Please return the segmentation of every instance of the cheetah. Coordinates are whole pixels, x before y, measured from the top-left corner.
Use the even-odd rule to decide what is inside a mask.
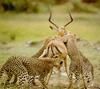
[[[45,83],[44,79],[50,71],[55,65],[56,68],[60,68],[60,66],[62,63],[61,59],[55,58],[36,58],[38,59],[34,58],[29,58],[21,56],[13,56],[7,59],[9,60],[3,65],[1,69],[0,74],[2,77],[2,74],[5,70],[6,74],[7,72],[8,78],[5,84],[6,86],[11,79],[13,74],[15,77],[16,78],[20,79],[19,80],[19,84],[20,86],[24,84],[24,81],[27,79],[30,85],[31,87],[32,85],[32,81],[34,81],[35,77],[35,76],[39,76],[39,79],[43,86],[43,88],[48,89]],[[14,82],[16,82],[15,80]]]
[[[33,77],[28,75],[27,69],[24,67],[21,61],[17,60],[18,57],[12,56],[13,57],[9,57],[7,61],[5,62],[7,63],[3,63],[5,64],[1,67],[0,72],[0,78],[1,78],[3,73],[5,72],[6,73],[8,77],[4,85],[4,87],[5,89],[7,84],[8,86],[10,79],[11,81],[11,79],[13,75],[18,77],[18,82],[19,80],[18,84],[20,88],[24,87],[24,82],[27,80],[31,88],[32,84],[32,81]],[[21,58],[20,57],[20,59],[21,59]]]
[[[87,89],[88,86],[92,84],[90,83],[93,82],[94,75],[93,74],[93,66],[90,62],[81,52],[82,51],[79,51],[76,45],[76,41],[75,37],[71,34],[67,35],[68,40],[66,46],[68,52],[68,56],[69,56],[71,62],[69,66],[69,77],[70,83],[68,89],[70,89],[72,85],[72,81],[73,73],[75,75],[77,88],[79,88],[80,84],[79,86],[80,74],[82,76],[83,84],[84,84],[84,88]]]

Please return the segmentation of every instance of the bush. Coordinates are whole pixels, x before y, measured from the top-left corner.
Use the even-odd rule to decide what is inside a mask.
[[[38,13],[41,8],[42,5],[43,9],[45,7],[46,9],[46,5],[51,4],[53,4],[54,1],[48,0],[0,0],[0,9],[5,11],[15,11],[20,12],[24,11],[27,12],[31,12]],[[44,6],[43,7],[43,5],[44,5]],[[3,9],[1,9],[1,8],[2,8]]]
[[[25,0],[18,0],[14,1],[14,0],[12,2],[13,7],[14,5],[15,11],[21,12],[19,11],[26,11],[27,7]]]
[[[14,6],[12,5],[12,1],[10,0],[3,0],[0,2],[0,6],[4,11],[13,10],[14,10]]]
[[[76,12],[80,12],[93,13],[97,12],[99,10],[92,4],[87,4],[80,1],[77,2],[75,1],[72,2],[73,8],[72,10]]]
[[[97,0],[99,1],[94,4],[97,8],[100,8],[100,0]]]
[[[82,0],[83,2],[88,3],[95,3],[99,0]]]

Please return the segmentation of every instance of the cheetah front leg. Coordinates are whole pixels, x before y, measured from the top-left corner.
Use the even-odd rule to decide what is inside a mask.
[[[21,75],[22,76],[18,76],[18,89],[24,89],[24,82],[26,81],[26,77]]]
[[[69,79],[69,84],[67,89],[70,89],[72,86],[73,82],[72,77],[73,77],[73,73],[71,72],[69,72],[69,77],[68,75]]]
[[[77,89],[80,89],[80,75],[77,71],[75,74],[75,80],[76,78],[75,83]]]
[[[29,88],[29,89],[33,89],[33,83],[36,83],[34,81],[34,77],[32,76],[30,76],[26,79],[28,80]]]
[[[81,74],[84,87],[84,89],[88,89],[87,88],[85,81],[85,75],[84,77],[85,73],[84,75],[83,70],[81,66]]]
[[[85,80],[83,75],[82,73],[82,77],[84,88],[85,89],[87,89],[87,87],[85,83]]]
[[[18,76],[19,82],[19,84],[18,89],[24,89],[24,85],[26,81],[28,81],[29,87],[29,89],[32,89],[33,84],[32,83],[34,77],[32,76],[27,75],[29,74],[23,74],[25,75]]]

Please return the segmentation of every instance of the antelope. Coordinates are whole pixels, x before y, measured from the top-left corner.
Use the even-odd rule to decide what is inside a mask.
[[[70,24],[73,20],[73,19],[70,12],[69,13],[70,18],[71,20],[63,26],[60,27],[51,20],[52,14],[50,10],[50,13],[49,22],[56,27],[51,26],[49,27],[53,30],[56,30],[57,34],[58,34],[55,40],[60,39],[61,39],[61,40],[64,44],[66,46],[67,50],[66,49],[67,53],[65,57],[64,58],[65,60],[64,60],[66,72],[67,72],[67,66],[66,61],[67,61],[67,57],[66,57],[68,55],[70,57],[71,61],[69,68],[69,73],[68,78],[69,76],[70,83],[68,87],[68,89],[70,89],[72,84],[72,75],[75,74],[76,78],[76,82],[78,82],[78,81],[77,77],[80,77],[81,74],[83,80],[84,88],[87,89],[87,87],[89,84],[94,84],[90,82],[94,81],[93,80],[93,75],[94,77],[93,72],[93,67],[91,63],[89,61],[78,49],[76,45],[76,39],[75,35],[68,31],[68,30],[66,31],[65,27]],[[77,85],[78,87],[79,89],[79,85]],[[77,70],[76,68],[77,66]],[[78,84],[80,83],[76,83]],[[86,85],[87,83],[88,85]]]
[[[51,26],[49,27],[53,30],[54,28],[54,31],[55,29],[58,35],[54,37],[49,39],[48,45],[46,47],[44,51],[40,57],[44,57],[48,56],[52,58],[54,54],[55,55],[58,55],[59,53],[61,58],[61,55],[64,61],[65,70],[68,76],[67,69],[67,54],[68,56],[67,50],[65,45],[67,41],[66,36],[66,35],[70,33],[71,32],[67,32],[65,29],[65,27],[73,21],[73,19],[71,15],[71,13],[69,13],[70,18],[71,20],[63,26],[61,27],[58,26],[51,20],[52,14],[50,10],[50,16],[48,20],[51,24],[55,26],[55,28]],[[47,80],[47,84],[48,83],[50,76],[49,76]],[[60,73],[60,70],[59,71]]]

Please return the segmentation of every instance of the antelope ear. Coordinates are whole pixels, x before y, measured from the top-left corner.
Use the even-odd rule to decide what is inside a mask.
[[[52,31],[53,29],[53,27],[51,26],[49,26]]]
[[[55,27],[51,26],[49,26],[51,30],[54,30],[58,32],[58,31]]]

